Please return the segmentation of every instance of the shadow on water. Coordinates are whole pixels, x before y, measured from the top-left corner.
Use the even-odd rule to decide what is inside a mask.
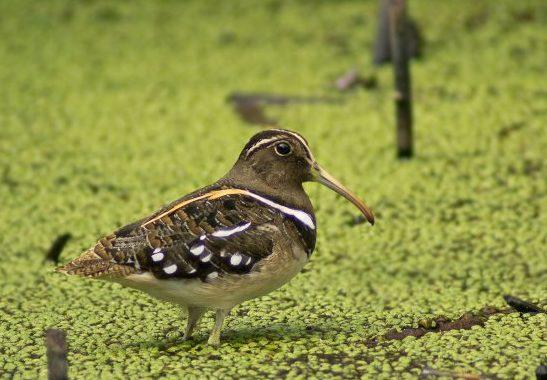
[[[228,326],[222,331],[221,338],[221,348],[223,343],[227,344],[233,347],[241,346],[258,340],[264,338],[271,342],[293,340],[308,337],[312,335],[320,335],[340,333],[340,329],[336,329],[325,326],[314,325],[298,326],[287,323],[277,323],[269,325],[256,325],[249,327],[232,328]],[[208,338],[209,331],[205,327],[198,330],[190,340],[186,341],[182,340],[183,328],[181,328],[180,333],[175,337],[167,338],[167,334],[163,337],[157,335],[146,340],[130,342],[123,345],[126,348],[157,348],[161,351],[174,347],[186,347],[191,348],[197,346],[205,346]],[[173,336],[173,328],[165,332]],[[353,330],[349,325],[345,330]]]

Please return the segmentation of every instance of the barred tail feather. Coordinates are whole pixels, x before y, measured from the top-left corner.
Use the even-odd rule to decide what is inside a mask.
[[[136,272],[136,269],[132,267],[115,263],[98,255],[92,250],[88,250],[77,258],[61,267],[56,268],[56,272],[62,273],[68,275],[76,275],[84,277],[97,278],[110,278],[123,277]]]

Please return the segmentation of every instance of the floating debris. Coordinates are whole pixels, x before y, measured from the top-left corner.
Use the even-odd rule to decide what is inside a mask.
[[[50,248],[47,252],[45,258],[46,261],[50,261],[56,264],[59,262],[59,257],[68,241],[73,237],[70,233],[65,233],[58,236],[53,242]]]
[[[507,137],[514,132],[518,131],[524,128],[527,125],[523,122],[514,122],[507,125],[500,129],[498,133],[498,137],[502,139]]]
[[[357,69],[353,68],[345,73],[335,80],[335,87],[342,92],[354,89],[360,87],[367,89],[372,89],[377,87],[377,78],[371,75],[363,77],[359,73]]]
[[[503,297],[507,304],[517,311],[523,313],[544,313],[545,311],[538,306],[532,303],[518,298],[510,295],[504,295]]]
[[[234,108],[236,112],[241,118],[243,120],[248,123],[253,124],[268,126],[277,126],[277,122],[275,119],[271,119],[266,116],[263,107],[259,104],[255,102],[247,101],[235,101],[234,104]]]
[[[332,97],[314,96],[285,95],[265,93],[248,93],[234,92],[228,96],[227,101],[234,103],[239,103],[246,102],[257,103],[263,105],[276,105],[299,104],[331,103],[341,103],[341,99]]]
[[[245,121],[251,124],[255,124],[265,126],[277,126],[277,121],[267,117],[264,110],[264,106],[269,105],[284,106],[290,104],[339,103],[339,99],[323,97],[289,96],[276,94],[262,93],[248,93],[234,92],[228,96],[227,101],[232,103],[237,114]]]
[[[63,330],[55,329],[47,329],[45,336],[45,341],[47,353],[48,371],[48,380],[64,380],[68,379],[67,345],[66,338],[66,334]]]
[[[547,366],[545,365],[541,365],[537,367],[535,372],[537,380],[547,380]]]
[[[379,339],[372,339],[366,342],[367,346],[372,347],[384,340],[401,340],[409,336],[419,338],[426,334],[431,332],[436,333],[454,330],[468,330],[475,326],[483,326],[487,319],[496,314],[502,314],[510,312],[506,309],[502,310],[491,307],[486,307],[477,313],[466,313],[457,319],[455,320],[451,320],[444,316],[442,316],[432,319],[423,320],[419,322],[419,328],[411,327],[398,331],[394,329],[385,334]]]
[[[441,370],[437,370],[427,367],[425,367],[422,371],[419,378],[426,378],[430,377],[441,378],[448,378],[470,380],[494,379],[497,378],[491,375],[463,373],[450,371]]]

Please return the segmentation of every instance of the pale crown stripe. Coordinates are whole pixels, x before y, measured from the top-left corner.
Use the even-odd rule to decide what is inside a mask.
[[[285,133],[289,134],[294,137],[298,139],[306,149],[311,159],[314,160],[314,158],[305,140],[299,135],[293,132],[287,130],[277,129],[270,129],[273,130],[278,131],[281,133]]]
[[[246,157],[247,157],[255,150],[261,146],[274,141],[278,140],[280,137],[281,136],[276,136],[274,137],[260,140],[252,146],[247,150]]]
[[[250,154],[258,148],[264,145],[277,140],[283,140],[283,133],[288,134],[298,139],[305,148],[308,154],[312,160],[315,160],[307,144],[303,138],[297,134],[289,131],[277,129],[270,129],[273,131],[277,131],[281,134],[267,139],[260,140],[248,149],[245,157],[249,157]]]

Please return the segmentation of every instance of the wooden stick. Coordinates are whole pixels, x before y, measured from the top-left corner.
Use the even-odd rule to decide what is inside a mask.
[[[378,0],[378,14],[376,35],[373,47],[373,64],[378,66],[392,62],[391,43],[391,37],[389,17],[389,11],[391,3],[391,0]],[[407,28],[406,33],[406,39],[407,53],[409,58],[416,58],[421,57],[424,43],[418,24],[409,17],[406,17],[405,26]]]
[[[48,372],[48,380],[68,380],[68,375],[67,350],[66,334],[63,330],[53,329],[48,329],[46,332],[45,340],[47,352]]]
[[[389,11],[391,0],[379,0],[378,9],[378,16],[376,37],[373,49],[373,62],[375,65],[379,65],[390,62],[391,59],[389,21]]]
[[[397,128],[397,155],[401,158],[410,158],[413,154],[412,112],[411,95],[411,82],[409,66],[409,59],[407,39],[408,35],[406,25],[406,0],[391,0],[389,12],[390,25],[391,47],[394,71],[395,83],[395,97]]]

